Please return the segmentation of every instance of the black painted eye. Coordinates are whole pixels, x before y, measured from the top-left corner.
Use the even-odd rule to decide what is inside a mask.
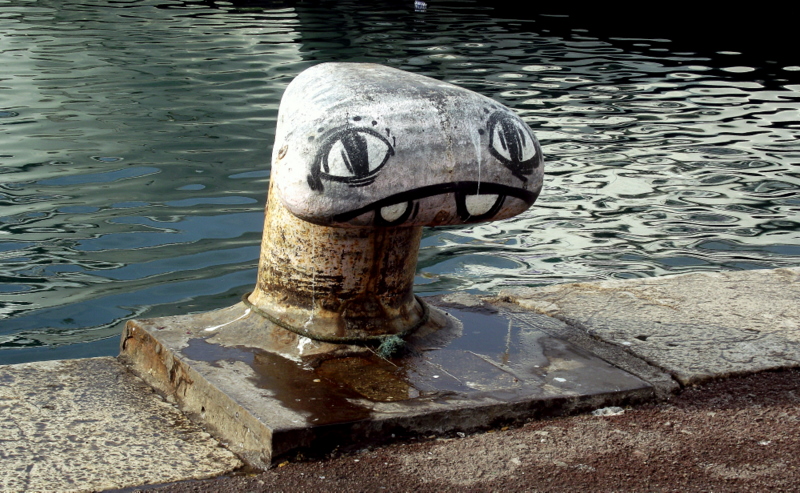
[[[527,126],[517,118],[505,112],[496,112],[490,116],[488,123],[489,141],[489,151],[496,158],[516,176],[523,181],[527,181],[526,175],[530,175],[539,165],[541,161],[541,154],[538,144]]]
[[[324,140],[319,150],[308,179],[309,184],[313,190],[323,190],[321,179],[332,181],[347,183],[353,186],[365,186],[371,184],[375,179],[378,173],[390,157],[394,155],[394,149],[389,140],[376,131],[368,128],[355,128],[349,127],[332,134]]]

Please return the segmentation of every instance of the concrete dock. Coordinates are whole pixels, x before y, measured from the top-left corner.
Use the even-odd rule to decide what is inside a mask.
[[[634,280],[595,282],[509,290],[492,299],[477,300],[467,295],[449,295],[445,301],[459,307],[486,302],[513,320],[534,325],[542,332],[578,351],[566,351],[558,364],[558,377],[567,381],[572,367],[577,379],[586,378],[584,365],[569,361],[572,354],[589,354],[602,360],[652,389],[647,395],[652,401],[662,400],[687,387],[733,376],[800,366],[800,267],[783,269],[691,274]],[[188,419],[173,403],[161,397],[112,357],[0,366],[0,491],[91,491],[126,488],[225,475],[244,465],[225,445]],[[608,392],[609,403],[596,395],[590,400],[594,408],[604,408],[619,398]],[[565,406],[562,413],[585,412],[587,408]],[[582,403],[580,385],[568,396]]]

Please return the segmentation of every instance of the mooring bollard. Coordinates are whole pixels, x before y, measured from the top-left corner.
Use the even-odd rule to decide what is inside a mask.
[[[414,74],[374,64],[324,63],[302,72],[286,89],[279,112],[257,286],[243,302],[276,325],[313,340],[339,344],[382,343],[385,352],[426,321],[427,307],[412,291],[422,227],[505,219],[526,210],[537,198],[543,183],[543,159],[538,143],[526,124],[509,109],[470,90]]]
[[[280,106],[258,277],[255,289],[232,307],[198,314],[129,321],[122,336],[120,357],[141,377],[198,420],[254,467],[266,468],[275,457],[299,449],[322,451],[353,441],[384,440],[386,434],[480,428],[499,420],[525,419],[528,401],[562,396],[559,381],[541,371],[549,364],[548,349],[535,343],[551,337],[535,328],[505,319],[473,320],[468,312],[449,306],[455,317],[413,295],[413,283],[423,226],[453,225],[508,218],[529,208],[542,189],[543,163],[540,147],[527,125],[509,109],[472,91],[422,76],[372,64],[325,63],[304,71],[288,86]],[[480,337],[496,338],[498,323],[507,347],[502,361],[495,362]],[[554,357],[561,358],[570,351],[554,340]],[[527,343],[511,347],[514,336]]]

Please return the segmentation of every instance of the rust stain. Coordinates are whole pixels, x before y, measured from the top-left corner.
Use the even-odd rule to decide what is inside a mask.
[[[125,337],[121,344],[121,357],[128,360],[141,370],[140,376],[153,385],[162,392],[173,395],[178,394],[185,395],[188,389],[194,382],[188,375],[184,366],[151,335],[134,321],[129,321],[125,328]]]
[[[401,378],[376,363],[360,357],[348,357],[325,360],[316,370],[316,374],[334,383],[343,384],[370,400],[384,402],[392,402],[410,399],[414,388]]]
[[[422,312],[412,294],[417,257],[422,231],[422,226],[391,228],[345,228],[314,225],[291,215],[274,192],[269,194],[256,291],[250,299],[257,307],[290,325],[300,324],[320,337],[359,337],[398,333],[417,322]]]

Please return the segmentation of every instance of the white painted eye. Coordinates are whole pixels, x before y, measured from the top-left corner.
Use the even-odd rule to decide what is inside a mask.
[[[492,149],[503,158],[508,161],[511,161],[511,155],[506,142],[504,135],[503,127],[499,125],[494,127],[493,132],[491,137]]]
[[[359,186],[370,183],[377,172],[394,152],[393,148],[387,139],[371,129],[360,128],[348,128],[338,133],[328,141],[326,152],[323,156],[321,164],[322,176],[330,180],[347,182]]]
[[[522,148],[522,161],[527,161],[533,159],[536,155],[536,148],[531,138],[527,138]]]
[[[332,147],[328,154],[326,162],[327,168],[325,171],[326,175],[340,177],[346,177],[353,176],[352,167],[350,160],[350,156],[341,140],[337,141]]]
[[[512,114],[499,111],[491,115],[487,123],[487,127],[489,134],[489,152],[513,173],[512,174],[524,182],[542,162],[541,156],[539,156],[538,143],[528,127],[524,122]]]
[[[467,195],[464,197],[466,209],[470,216],[481,216],[489,212],[497,203],[500,197],[498,194],[477,194],[475,195]]]
[[[523,124],[515,120],[509,118],[502,121],[492,129],[491,143],[492,147],[496,153],[509,162],[524,162],[533,158],[536,154],[536,149],[533,140],[530,136],[527,128],[523,128]]]
[[[410,206],[410,202],[403,202],[401,203],[395,204],[381,208],[379,213],[382,219],[388,223],[392,223],[396,221],[404,215]]]

